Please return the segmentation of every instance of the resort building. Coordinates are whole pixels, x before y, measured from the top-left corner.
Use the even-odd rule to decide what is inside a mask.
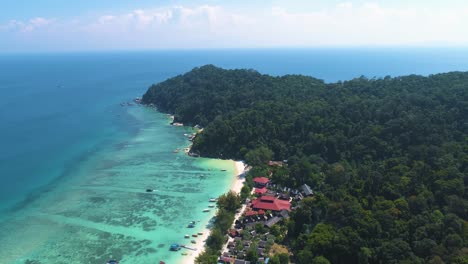
[[[265,193],[269,190],[265,187],[261,188],[255,188],[255,194],[260,195],[266,194]]]
[[[314,193],[312,189],[306,184],[305,184],[301,186],[302,192],[303,193],[305,197],[312,196],[314,195]]]
[[[253,179],[255,184],[255,187],[258,188],[263,188],[267,186],[267,184],[271,181],[268,178],[264,177],[257,177]]]
[[[291,205],[289,201],[282,200],[277,198],[273,196],[262,196],[252,201],[252,208],[255,210],[262,210],[267,211],[265,210],[276,211],[280,211],[284,210],[291,211]]]

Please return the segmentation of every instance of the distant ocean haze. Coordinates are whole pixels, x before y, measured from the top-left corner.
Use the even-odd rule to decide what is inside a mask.
[[[167,243],[182,238],[179,234],[192,215],[205,224],[209,219],[201,212],[211,194],[220,194],[228,190],[232,175],[231,163],[219,163],[204,159],[194,159],[173,152],[175,148],[185,148],[189,144],[183,134],[192,132],[187,128],[169,127],[167,116],[147,108],[120,104],[143,94],[150,85],[202,65],[211,64],[226,68],[250,68],[271,75],[305,74],[331,82],[362,76],[378,77],[468,70],[468,52],[454,49],[383,49],[220,50],[100,53],[0,55],[0,175],[2,182],[0,188],[0,263],[23,263],[27,260],[45,260],[52,264],[72,255],[72,263],[87,263],[94,254],[100,262],[111,255],[129,260],[133,263],[145,263],[147,259],[137,257],[136,252],[155,258],[176,259],[176,255],[167,253]],[[150,187],[163,191],[149,197],[143,190]],[[84,241],[92,246],[73,252],[73,248]],[[183,201],[198,201],[193,209],[184,208]],[[229,167],[227,172],[208,169]],[[65,239],[70,234],[74,234],[74,240]],[[61,248],[55,245],[59,242],[65,245]],[[174,220],[181,213],[180,219]]]

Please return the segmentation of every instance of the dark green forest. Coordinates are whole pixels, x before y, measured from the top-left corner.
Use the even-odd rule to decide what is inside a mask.
[[[206,157],[244,159],[253,167],[252,174],[265,174],[269,169],[265,162],[269,160],[287,160],[287,166],[273,171],[273,182],[293,187],[308,183],[317,193],[315,197],[304,199],[288,221],[288,233],[282,242],[292,249],[294,263],[310,263],[315,256],[333,263],[468,263],[468,206],[466,184],[468,180],[468,72],[455,72],[431,75],[427,77],[414,75],[368,79],[361,77],[348,81],[329,83],[308,76],[292,75],[277,77],[260,74],[254,70],[227,70],[207,65],[152,86],[143,97],[143,103],[154,104],[160,111],[174,114],[176,122],[204,127],[204,131],[195,138],[192,151]]]

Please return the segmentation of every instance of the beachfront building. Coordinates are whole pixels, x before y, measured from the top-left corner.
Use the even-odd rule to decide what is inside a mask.
[[[254,210],[264,210],[264,211],[268,210],[272,211],[277,212],[284,210],[291,211],[291,203],[288,201],[279,199],[273,196],[262,196],[252,201],[251,203]]]
[[[254,193],[255,191],[255,194],[260,196],[266,193],[266,192],[269,190],[265,187],[261,188],[255,188]]]
[[[254,180],[255,188],[255,194],[260,196],[266,193],[268,190],[266,187],[270,181],[268,178],[264,177],[257,177],[252,180]]]
[[[254,183],[256,188],[265,188],[270,181],[268,178],[264,177],[257,177],[253,179]]]

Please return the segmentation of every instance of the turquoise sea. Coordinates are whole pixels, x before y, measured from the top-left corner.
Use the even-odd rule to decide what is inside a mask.
[[[126,104],[134,98],[142,95],[151,84],[208,63],[227,68],[250,68],[273,75],[304,74],[330,81],[344,80],[363,75],[370,77],[382,77],[387,75],[428,74],[458,70],[468,71],[468,51],[461,49],[306,49],[302,50],[222,50],[47,54],[0,54],[0,214],[0,264],[19,263],[104,263],[111,257],[119,259],[123,263],[179,263],[181,254],[168,251],[169,245],[174,242],[184,242],[183,234],[197,232],[205,228],[214,212],[203,213],[209,198],[228,191],[233,178],[234,168],[232,162],[189,157],[173,150],[186,147],[189,143],[184,135],[193,132],[190,128],[170,126],[168,116],[150,108]],[[192,220],[199,221],[195,229],[189,231],[185,226]],[[156,189],[154,193],[145,193],[146,188]]]

